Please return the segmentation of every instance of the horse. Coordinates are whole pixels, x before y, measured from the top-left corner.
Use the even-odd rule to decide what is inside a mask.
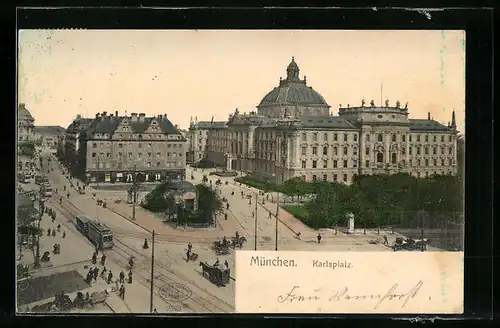
[[[240,249],[242,248],[244,243],[247,241],[245,237],[242,237],[244,236],[238,238],[234,237],[232,239],[232,247],[234,248],[238,247]]]
[[[206,272],[208,275],[209,280],[214,283],[218,286],[222,286],[222,272],[219,268],[211,266],[203,262],[201,260],[199,265],[202,267],[202,274],[204,277]]]

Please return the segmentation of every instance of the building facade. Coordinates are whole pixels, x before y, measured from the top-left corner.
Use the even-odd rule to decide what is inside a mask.
[[[41,145],[51,148],[56,148],[58,144],[59,138],[65,131],[64,127],[58,126],[35,126],[34,130],[36,134],[37,141],[39,141]]]
[[[24,103],[20,103],[18,107],[17,114],[17,139],[19,143],[26,142],[34,142],[36,137],[35,132],[34,119]]]
[[[196,116],[194,120],[190,118],[190,125],[187,133],[188,145],[188,163],[195,163],[201,161],[204,157],[209,155],[207,151],[208,151],[207,146],[209,144],[208,140],[210,131],[217,131],[225,128],[227,122],[221,121],[197,121],[197,117]]]
[[[103,112],[97,114],[86,129],[79,131],[78,142],[77,162],[83,164],[82,171],[87,181],[105,183],[123,182],[130,183],[135,179],[140,182],[147,182],[164,181],[168,179],[184,179],[186,162],[186,140],[178,129],[168,119],[166,115],[159,115],[155,117],[146,117],[144,113],[133,113],[129,116],[118,116],[117,111],[115,115]]]
[[[64,140],[61,142],[63,150],[62,151],[63,161],[69,168],[73,175],[77,176],[82,174],[85,170],[85,156],[80,155],[81,147],[81,139],[84,143],[85,137],[85,132],[89,127],[93,120],[88,118],[82,118],[80,114],[75,119],[67,128],[64,136]]]
[[[417,177],[424,177],[435,174],[457,174],[457,130],[454,111],[450,123],[446,126],[432,119],[429,112],[427,119],[408,119],[409,111],[407,103],[403,108],[398,100],[392,107],[387,99],[383,105],[376,106],[373,100],[368,106],[363,99],[360,106],[339,107],[338,116],[329,115],[329,107],[324,98],[306,84],[306,79],[300,80],[298,66],[293,59],[287,69],[287,78],[265,96],[257,107],[258,111],[242,114],[237,110],[229,116],[228,122],[218,128],[209,129],[204,157],[228,168],[244,171],[256,178],[265,181],[279,183],[294,177],[300,177],[306,181],[322,180],[349,184],[355,175],[407,173]]]

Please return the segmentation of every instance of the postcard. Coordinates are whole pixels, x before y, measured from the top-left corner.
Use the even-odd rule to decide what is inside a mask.
[[[18,314],[47,313],[243,313],[460,313],[463,309],[465,94],[465,31],[454,30],[108,30],[35,29],[18,31],[17,173],[16,294]]]

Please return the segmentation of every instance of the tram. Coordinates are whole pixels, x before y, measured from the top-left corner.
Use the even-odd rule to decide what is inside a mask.
[[[111,230],[105,225],[101,223],[96,222],[92,220],[87,221],[88,231],[87,237],[100,249],[108,249],[112,248],[114,243],[113,240],[113,235]]]
[[[89,218],[83,215],[77,215],[76,218],[76,226],[77,228],[83,235],[88,236],[88,223],[90,220]]]

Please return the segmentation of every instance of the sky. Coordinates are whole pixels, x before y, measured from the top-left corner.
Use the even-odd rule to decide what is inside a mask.
[[[410,118],[427,118],[428,111],[435,120],[447,124],[455,109],[458,128],[463,134],[465,123],[465,31],[301,30],[23,30],[19,32],[18,73],[18,103],[25,103],[35,119],[35,125],[58,125],[67,127],[76,116],[94,117],[97,112],[145,113],[149,116],[166,113],[171,122],[187,129],[191,117],[200,120],[225,120],[237,107],[241,113],[254,111],[262,98],[278,84],[280,77],[286,77],[286,69],[293,55],[300,69],[300,77],[307,76],[307,83],[322,95],[331,107],[331,111],[336,115],[340,104],[360,105],[363,98],[367,104],[373,99],[378,106],[382,97],[394,105],[398,99],[403,104],[408,103]]]

